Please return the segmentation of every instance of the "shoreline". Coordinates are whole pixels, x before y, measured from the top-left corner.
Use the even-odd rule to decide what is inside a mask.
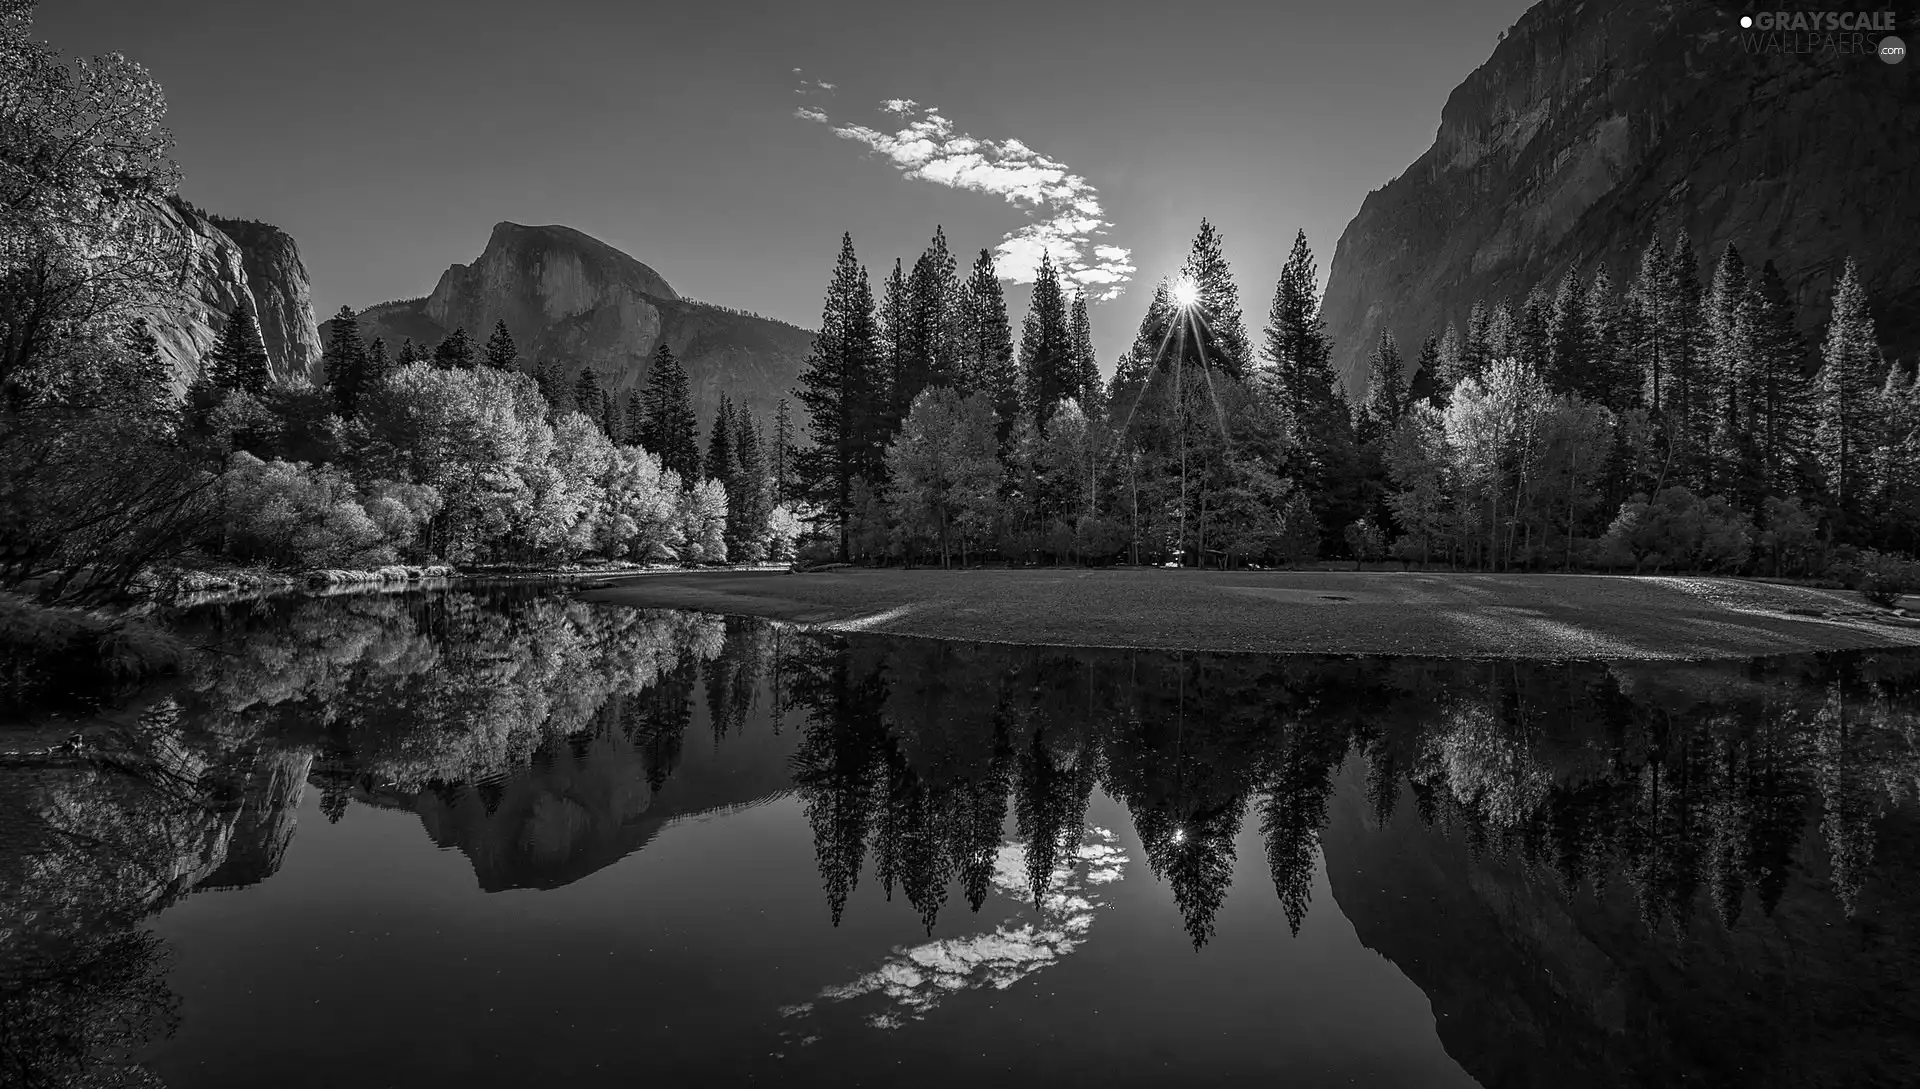
[[[1617,575],[1303,571],[1229,572],[1182,570],[1060,568],[968,571],[856,569],[807,574],[680,571],[642,581],[614,579],[581,592],[582,600],[647,608],[677,608],[765,618],[823,631],[1018,645],[1282,655],[1386,655],[1463,659],[1584,660],[1710,660],[1843,650],[1920,648],[1920,623],[1840,591],[1731,578]]]

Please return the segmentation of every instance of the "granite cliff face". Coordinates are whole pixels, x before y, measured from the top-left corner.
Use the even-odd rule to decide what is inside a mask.
[[[1367,354],[1383,325],[1394,330],[1409,361],[1421,337],[1464,319],[1473,299],[1518,298],[1576,266],[1586,273],[1604,261],[1618,286],[1628,281],[1651,237],[1690,231],[1706,274],[1727,242],[1738,246],[1751,265],[1772,258],[1795,296],[1802,334],[1816,339],[1825,321],[1832,284],[1848,255],[1860,261],[1884,345],[1904,359],[1920,348],[1920,256],[1908,242],[1920,225],[1920,146],[1908,133],[1919,97],[1909,64],[1887,65],[1870,54],[1754,54],[1738,26],[1739,8],[1654,1],[1542,0],[1524,14],[1483,64],[1448,98],[1434,145],[1398,178],[1369,195],[1337,243],[1322,310],[1335,344],[1335,364],[1352,394],[1363,390]]]
[[[162,202],[157,213],[165,224],[185,242],[178,306],[153,321],[163,354],[173,365],[178,385],[182,389],[200,375],[201,362],[217,341],[242,293],[250,295],[259,320],[274,382],[283,385],[317,384],[321,373],[321,343],[311,304],[309,279],[293,239],[275,227],[255,222],[212,218],[184,202]]]
[[[697,413],[706,420],[723,392],[750,405],[764,418],[795,383],[813,340],[811,331],[727,308],[684,299],[653,269],[605,243],[568,227],[496,224],[483,252],[472,264],[451,266],[428,297],[373,306],[359,315],[363,335],[382,337],[394,352],[406,337],[429,349],[458,326],[484,343],[497,321],[505,321],[519,348],[521,368],[531,370],[538,360],[559,364],[568,380],[590,365],[620,402],[644,382],[656,346],[664,340],[685,365]]]

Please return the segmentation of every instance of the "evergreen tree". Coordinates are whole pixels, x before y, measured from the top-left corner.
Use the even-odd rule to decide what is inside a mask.
[[[623,441],[629,445],[644,445],[648,429],[648,417],[645,398],[637,388],[629,393],[626,404],[623,431]]]
[[[163,419],[174,412],[176,405],[172,384],[172,369],[162,356],[158,339],[147,321],[143,317],[130,323],[126,329],[123,347],[124,359],[115,372],[115,389],[108,392],[115,403],[135,418],[154,420]]]
[[[960,342],[956,388],[963,396],[979,393],[987,396],[999,422],[999,437],[1004,451],[1022,401],[1020,371],[1016,365],[1008,310],[990,249],[981,249],[961,293]]]
[[[720,482],[723,488],[731,493],[737,466],[735,443],[737,439],[736,423],[730,399],[723,393],[718,403],[710,430],[708,447],[704,464],[705,478]]]
[[[1602,263],[1597,268],[1581,305],[1585,329],[1582,339],[1588,356],[1591,374],[1590,399],[1616,412],[1624,411],[1638,403],[1640,390],[1638,376],[1620,343],[1620,309],[1606,265]]]
[[[846,556],[855,481],[870,483],[881,478],[887,409],[885,384],[878,373],[877,334],[872,294],[865,269],[859,263],[849,234],[845,234],[824,305],[821,325],[795,394],[808,411],[811,445],[798,451],[796,462],[797,492],[820,507],[827,520],[839,528],[841,556]]]
[[[1244,378],[1251,368],[1252,354],[1238,296],[1238,288],[1224,254],[1222,240],[1217,230],[1204,217],[1180,274],[1197,288],[1197,301],[1191,312],[1187,340],[1196,359],[1236,380]]]
[[[1509,358],[1518,359],[1521,354],[1521,348],[1518,324],[1507,300],[1501,299],[1487,316],[1483,337],[1482,377],[1494,366]]]
[[[1556,393],[1574,393],[1591,402],[1600,402],[1605,384],[1598,380],[1588,339],[1590,327],[1585,310],[1586,297],[1580,286],[1577,272],[1570,268],[1561,278],[1552,300],[1546,332],[1546,361],[1543,374],[1549,388]]]
[[[685,370],[663,339],[657,346],[646,393],[647,423],[639,440],[644,447],[658,456],[664,468],[679,474],[683,486],[690,487],[698,481],[702,467],[698,441],[698,427]]]
[[[406,337],[403,341],[395,360],[395,368],[408,366],[414,363],[426,361],[429,357],[410,337]]]
[[[1805,347],[1795,326],[1791,298],[1773,262],[1767,261],[1754,285],[1754,393],[1757,422],[1754,428],[1761,474],[1769,494],[1794,497],[1802,480],[1801,467],[1810,448],[1813,429],[1811,393],[1804,369]]]
[[[1075,396],[1080,378],[1075,365],[1073,338],[1069,327],[1067,305],[1050,256],[1043,255],[1022,333],[1020,359],[1027,396],[1026,408],[1043,432],[1053,410],[1060,402]]]
[[[1491,350],[1489,344],[1489,330],[1493,316],[1482,300],[1476,299],[1471,306],[1462,345],[1460,372],[1455,376],[1454,387],[1467,377],[1482,378],[1487,373],[1491,360]]]
[[[378,386],[395,368],[395,364],[389,357],[384,339],[375,337],[367,342],[367,361],[363,391]]]
[[[1631,360],[1641,387],[1640,401],[1657,417],[1665,413],[1672,383],[1672,326],[1671,313],[1676,289],[1671,281],[1672,266],[1661,243],[1656,237],[1643,254],[1638,275],[1629,291],[1623,348]]]
[[[1455,324],[1449,321],[1438,343],[1436,384],[1439,396],[1435,400],[1436,404],[1442,404],[1460,382],[1471,373],[1465,339]]]
[[[547,359],[535,362],[533,373],[537,389],[548,405],[550,415],[563,414],[572,394],[565,382],[563,367]]]
[[[1263,354],[1275,392],[1297,434],[1306,437],[1347,418],[1330,361],[1330,342],[1318,313],[1319,293],[1312,254],[1303,231],[1298,233],[1280,277],[1270,311]]]
[[[1516,317],[1514,355],[1524,366],[1538,374],[1544,374],[1549,364],[1550,353],[1549,332],[1551,323],[1552,301],[1541,284],[1536,284],[1528,293]]]
[[[1092,416],[1098,412],[1103,390],[1096,353],[1093,343],[1089,309],[1083,292],[1076,292],[1072,303],[1070,319],[1070,332],[1073,348],[1075,369],[1078,378],[1075,396],[1086,414]]]
[[[1370,357],[1368,391],[1360,410],[1356,437],[1363,443],[1375,442],[1389,433],[1404,413],[1407,402],[1402,361],[1398,351],[1396,339],[1390,330],[1383,328],[1375,349]]]
[[[1669,257],[1670,267],[1668,282],[1674,292],[1670,309],[1672,356],[1669,369],[1672,381],[1666,408],[1670,427],[1680,436],[1681,464],[1686,477],[1698,487],[1704,485],[1707,453],[1715,423],[1706,356],[1707,331],[1704,316],[1704,294],[1698,273],[1699,263],[1688,233],[1681,229]]]
[[[368,355],[358,327],[357,316],[351,307],[343,305],[330,324],[329,338],[323,354],[324,374],[338,412],[349,419],[355,415],[360,396],[371,384],[368,378]]]
[[[573,405],[576,412],[586,416],[598,426],[601,421],[602,388],[597,373],[591,365],[582,367],[576,379],[573,389]]]
[[[485,346],[484,355],[484,363],[501,370],[510,371],[517,369],[518,349],[504,321],[500,319]]]
[[[456,327],[434,350],[432,360],[434,365],[446,369],[472,370],[476,364],[476,353],[472,340],[463,327]]]
[[[626,440],[621,425],[621,418],[612,392],[603,388],[600,392],[600,403],[597,421],[602,431],[611,442],[617,445]]]
[[[889,388],[894,392],[907,387],[924,376],[924,367],[913,356],[925,344],[917,344],[913,299],[901,260],[896,258],[894,268],[883,285],[877,312],[877,366],[886,377]],[[896,402],[890,402],[887,409],[889,431],[897,430],[906,410]]]
[[[228,391],[243,391],[264,395],[269,383],[269,361],[262,337],[254,315],[251,300],[243,296],[236,305],[208,357],[206,371],[216,387]]]
[[[955,263],[942,229],[938,227],[929,247],[916,262],[906,285],[906,318],[900,339],[902,369],[894,374],[889,434],[896,430],[920,391],[932,385],[955,385],[958,377],[958,341],[960,290]]]
[[[767,558],[767,543],[774,501],[774,485],[766,456],[765,445],[759,422],[750,410],[742,405],[735,414],[734,476],[729,495],[727,544],[729,557],[741,562],[758,562]]]
[[[1757,294],[1752,289],[1745,264],[1736,247],[1729,243],[1716,266],[1706,305],[1706,346],[1703,391],[1708,419],[1705,477],[1712,490],[1733,500],[1737,509],[1751,512],[1759,509],[1765,494],[1756,445],[1751,441],[1758,421],[1754,381]]]
[[[1815,419],[1814,446],[1842,526],[1856,528],[1871,492],[1870,459],[1876,443],[1874,410],[1884,374],[1872,318],[1855,263],[1849,258],[1835,290],[1833,308],[1821,354],[1822,364],[1814,383]]]
[[[1413,404],[1423,402],[1438,405],[1442,403],[1444,396],[1439,377],[1442,365],[1441,341],[1432,334],[1423,339],[1412,377],[1408,384],[1406,396],[1407,407],[1411,408]]]
[[[794,435],[788,399],[783,397],[776,402],[776,412],[769,460],[769,472],[773,483],[775,503],[785,503],[790,496]]]

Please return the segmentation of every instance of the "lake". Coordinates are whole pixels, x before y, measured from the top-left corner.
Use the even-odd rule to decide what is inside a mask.
[[[185,677],[95,708],[44,713],[0,732],[0,752],[81,733],[81,747],[0,759],[0,1082],[11,1085],[321,1086],[738,1084],[975,1086],[1013,1077],[1025,1084],[1374,1086],[1895,1085],[1920,1083],[1920,653],[1851,652],[1714,663],[1566,663],[1217,655],[1003,646],[818,633],[757,620],[581,603],[560,590],[497,587],[274,600],[197,611],[188,630],[208,648]]]

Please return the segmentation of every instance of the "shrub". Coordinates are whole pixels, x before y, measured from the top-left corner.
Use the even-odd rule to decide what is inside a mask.
[[[1920,592],[1920,564],[1908,556],[1863,550],[1840,573],[1850,587],[1858,591],[1870,603],[1889,608],[1896,607],[1904,596]]]

